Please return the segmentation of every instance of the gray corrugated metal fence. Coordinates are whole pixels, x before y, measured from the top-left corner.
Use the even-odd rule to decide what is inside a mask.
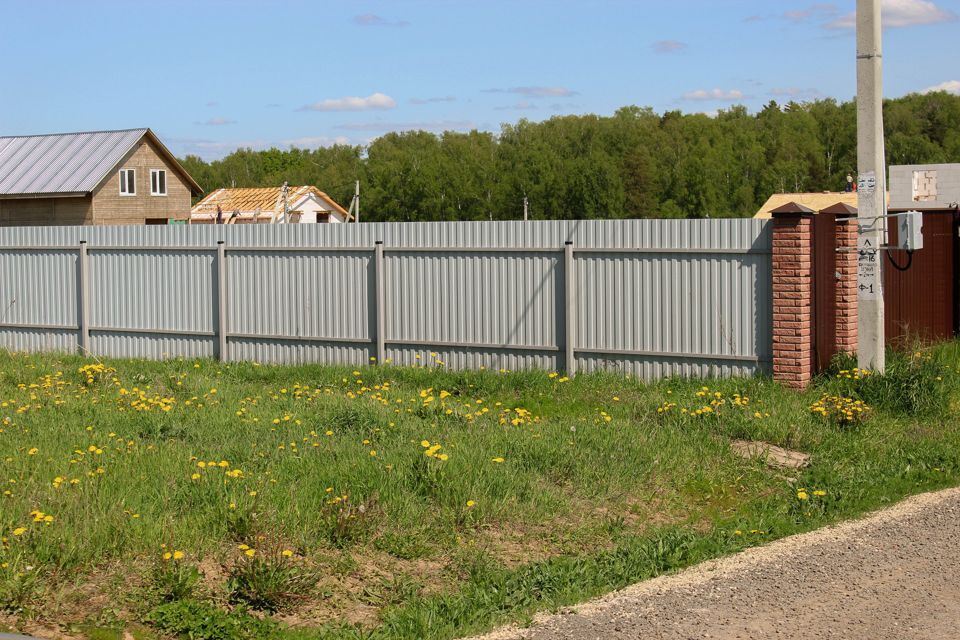
[[[151,358],[219,356],[225,359],[285,363],[316,362],[362,364],[374,358],[398,364],[432,364],[435,356],[453,368],[617,369],[648,379],[672,375],[733,375],[769,371],[771,356],[771,241],[769,220],[689,220],[405,223],[164,227],[47,227],[0,229],[0,345],[15,350],[85,350],[94,355]]]

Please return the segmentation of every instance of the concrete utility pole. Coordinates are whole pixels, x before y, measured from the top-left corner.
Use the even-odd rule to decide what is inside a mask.
[[[523,216],[524,221],[528,221],[528,198],[524,195],[523,202]]]
[[[882,104],[882,43],[881,0],[857,0],[856,20],[857,24],[857,90],[858,156],[858,214],[859,220],[858,257],[858,363],[860,367],[882,372],[885,368],[884,302],[882,281],[883,251],[886,235],[886,182]]]
[[[355,184],[355,194],[354,198],[356,207],[355,210],[355,222],[360,222],[360,181],[356,179]]]

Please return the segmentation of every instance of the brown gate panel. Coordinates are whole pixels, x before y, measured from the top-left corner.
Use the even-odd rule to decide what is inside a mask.
[[[836,345],[837,310],[836,303],[837,266],[836,251],[836,241],[837,227],[835,214],[821,213],[813,217],[814,250],[813,254],[814,272],[814,311],[816,320],[814,324],[815,329],[814,346],[814,371],[818,372],[826,369],[837,352]]]
[[[914,252],[911,260],[905,251],[891,250],[884,259],[885,328],[887,344],[896,346],[913,339],[939,340],[952,338],[957,328],[956,270],[957,214],[952,212],[924,212],[923,235],[924,249]],[[889,228],[889,242],[892,246],[897,240],[897,226],[892,218]],[[902,267],[911,266],[903,271],[895,268],[890,259]]]

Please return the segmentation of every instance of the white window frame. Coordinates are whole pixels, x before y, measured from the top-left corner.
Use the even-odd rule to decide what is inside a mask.
[[[165,197],[168,195],[167,172],[165,169],[150,169],[150,196],[156,196]],[[163,190],[162,192],[154,190],[154,180],[155,176],[159,176],[159,174],[163,174]],[[159,178],[158,180],[158,187],[159,185]]]
[[[121,169],[119,173],[119,196],[134,197],[137,195],[136,190],[136,173],[135,169]],[[132,175],[132,181],[128,178]],[[126,185],[126,191],[123,189]],[[132,185],[132,192],[130,189]]]

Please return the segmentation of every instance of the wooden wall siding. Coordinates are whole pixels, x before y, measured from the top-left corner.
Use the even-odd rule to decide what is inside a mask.
[[[86,197],[21,199],[0,199],[0,226],[42,226],[65,225],[84,225],[93,223],[93,209],[91,196]]]
[[[95,192],[93,198],[93,224],[123,225],[128,224],[144,224],[146,219],[163,218],[186,220],[190,218],[191,198],[190,188],[179,173],[162,158],[147,140],[142,140],[137,147]],[[167,196],[150,196],[150,169],[165,169],[167,173]],[[119,170],[133,168],[136,172],[136,196],[121,196],[119,192]]]

